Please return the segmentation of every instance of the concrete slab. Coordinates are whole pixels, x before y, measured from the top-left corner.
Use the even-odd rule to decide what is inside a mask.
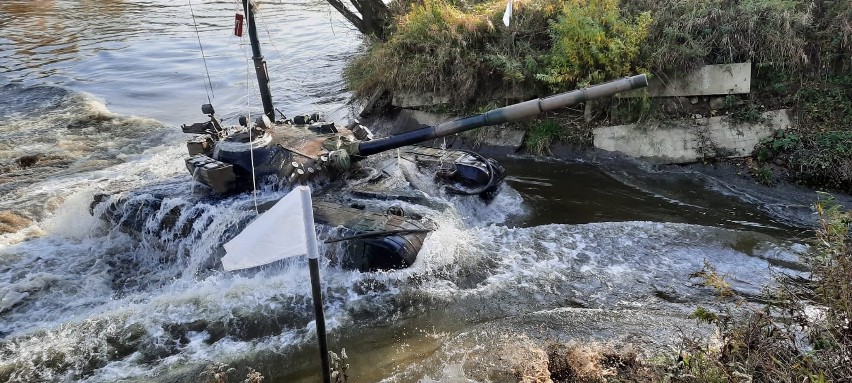
[[[449,103],[449,97],[440,97],[430,92],[429,93],[419,94],[393,94],[392,104],[402,108],[414,108],[428,106],[434,106]]]
[[[402,109],[400,112],[400,116],[405,115],[418,122],[419,124],[431,126],[439,124],[445,122],[457,119],[458,117],[442,114],[426,112],[413,109]]]
[[[776,130],[789,128],[790,122],[785,109],[763,113],[761,123],[739,123],[726,116],[669,121],[639,126],[632,124],[597,128],[593,130],[594,146],[601,149],[620,152],[630,156],[661,163],[686,163],[693,162],[709,157],[739,157],[751,155],[755,146],[759,141],[772,135]]]
[[[484,137],[481,142],[482,145],[497,147],[504,147],[516,151],[522,146],[525,136],[525,132],[522,130],[511,129],[500,126],[490,127],[485,128]]]
[[[622,93],[619,97],[640,97],[646,93],[651,97],[701,96],[738,94],[746,94],[750,92],[751,72],[751,62],[743,63],[708,65],[682,76],[656,76],[649,81],[649,85],[646,89]]]

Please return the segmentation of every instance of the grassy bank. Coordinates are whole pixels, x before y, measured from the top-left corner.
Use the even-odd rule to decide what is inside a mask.
[[[385,42],[373,41],[348,66],[344,75],[355,96],[366,98],[381,90],[397,93],[429,94],[448,101],[442,110],[463,114],[640,72],[663,76],[688,71],[702,65],[751,61],[753,68],[752,94],[727,97],[722,108],[707,110],[707,114],[726,113],[745,120],[757,118],[766,109],[787,108],[793,113],[795,128],[764,143],[757,167],[772,173],[768,180],[787,176],[798,182],[852,191],[852,161],[848,145],[840,144],[852,130],[852,3],[843,1],[763,0],[515,0],[513,19],[508,27],[501,23],[506,0],[484,1],[426,0],[422,2],[397,3],[398,14]],[[587,145],[592,126],[650,118],[667,118],[695,112],[676,103],[647,99],[638,101],[598,102],[593,110],[569,111],[551,119],[547,117],[525,124],[525,128],[540,130],[528,149],[538,153],[546,153],[546,143],[568,138]]]

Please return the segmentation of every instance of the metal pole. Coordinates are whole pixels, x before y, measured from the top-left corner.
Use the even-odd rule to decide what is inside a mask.
[[[269,79],[267,65],[262,55],[258,38],[254,14],[252,10],[251,0],[243,0],[244,9],[247,16],[249,38],[251,44],[253,56],[252,58],[254,63],[260,93],[264,110],[264,114],[273,122],[275,121],[275,111],[272,101],[271,92],[269,86]]]
[[[305,234],[308,253],[308,258],[311,282],[317,334],[321,357],[323,383],[330,383],[330,367],[322,297],[319,270],[319,257],[314,222],[310,188],[307,186],[298,186],[302,200],[303,216],[305,220]]]
[[[320,287],[319,264],[318,259],[312,258],[308,258],[310,273],[312,288],[316,327],[319,346],[321,356],[322,374],[324,383],[330,383],[330,369],[329,356],[324,315],[322,295]]]

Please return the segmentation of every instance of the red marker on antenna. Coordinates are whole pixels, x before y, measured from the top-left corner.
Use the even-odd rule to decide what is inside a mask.
[[[244,17],[241,13],[237,13],[235,16],[235,21],[234,34],[239,37],[242,37],[243,33],[243,23]]]

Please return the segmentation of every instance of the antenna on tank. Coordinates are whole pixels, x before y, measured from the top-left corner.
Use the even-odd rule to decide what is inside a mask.
[[[247,18],[249,38],[253,55],[252,59],[254,63],[261,98],[265,115],[273,122],[275,122],[275,110],[272,101],[271,92],[269,86],[269,77],[266,62],[262,55],[257,33],[256,24],[254,14],[255,7],[253,1],[249,0],[243,0],[243,7]]]

